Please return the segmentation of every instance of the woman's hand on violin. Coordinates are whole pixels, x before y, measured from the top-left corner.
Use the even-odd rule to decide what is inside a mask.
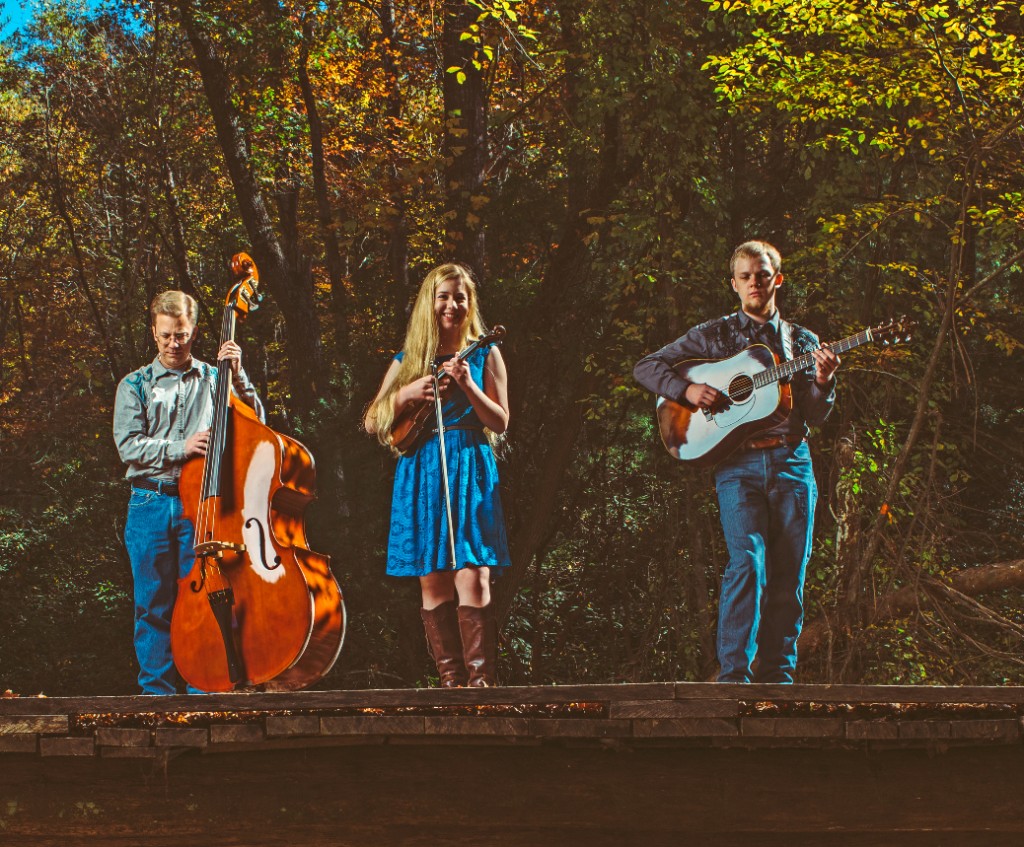
[[[458,385],[465,391],[472,383],[472,379],[469,368],[465,360],[456,357],[443,362],[443,368],[446,374]]]
[[[227,340],[221,347],[218,353],[218,362],[228,360],[232,371],[233,375],[238,375],[241,370],[241,365],[242,351],[238,344],[232,340]]]
[[[411,382],[399,391],[399,406],[403,407],[410,404],[419,403],[432,403],[434,399],[434,383],[432,375],[427,375]],[[441,394],[442,398],[446,397],[450,388],[448,381],[442,381],[441,386]]]

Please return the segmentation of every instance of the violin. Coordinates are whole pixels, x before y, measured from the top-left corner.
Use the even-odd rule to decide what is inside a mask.
[[[396,418],[390,429],[388,436],[390,446],[404,456],[410,453],[417,444],[425,426],[431,419],[435,411],[432,403],[428,401],[417,401],[407,405]],[[503,325],[497,325],[489,332],[481,336],[456,355],[456,360],[463,360],[480,348],[490,343],[498,342],[507,334]],[[437,366],[433,373],[435,380],[447,377],[442,366]]]
[[[180,580],[171,622],[171,651],[180,675],[192,686],[207,693],[259,686],[263,690],[297,690],[315,683],[329,671],[340,653],[345,631],[345,611],[341,591],[325,555],[310,551],[304,528],[304,510],[315,498],[315,467],[312,455],[300,442],[261,423],[255,411],[232,394],[230,361],[219,361],[214,413],[207,454],[184,463],[179,483],[184,514],[195,526],[195,561],[188,575]],[[226,298],[220,344],[233,339],[238,322],[259,306],[258,272],[251,257],[241,252],[232,258],[233,284]]]

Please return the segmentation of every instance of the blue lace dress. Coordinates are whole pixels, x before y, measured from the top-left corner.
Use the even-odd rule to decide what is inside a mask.
[[[451,495],[457,569],[469,566],[488,566],[496,570],[511,565],[500,494],[496,461],[479,419],[465,394],[458,386],[454,386],[442,408],[445,425],[460,427],[445,431],[445,443]],[[438,438],[436,431],[428,437],[422,437],[414,452],[399,458],[395,473],[388,547],[387,574],[393,576],[423,576],[434,572],[452,570]],[[466,360],[475,383],[482,387],[484,383],[484,366],[492,345],[487,345],[473,352]],[[403,355],[400,351],[395,358],[400,361]]]

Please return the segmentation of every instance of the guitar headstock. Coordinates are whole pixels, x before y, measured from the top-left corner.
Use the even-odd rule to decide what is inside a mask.
[[[869,330],[871,339],[886,345],[907,342],[911,339],[913,330],[917,325],[915,321],[904,315],[898,318],[894,318]]]
[[[258,291],[259,279],[258,271],[254,262],[248,254],[241,252],[234,255],[231,260],[231,270],[235,281],[226,298],[225,305],[233,309],[239,318],[243,318],[258,308],[263,295]]]

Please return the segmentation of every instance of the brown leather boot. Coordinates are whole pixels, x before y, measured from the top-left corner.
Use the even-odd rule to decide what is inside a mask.
[[[492,604],[482,607],[458,606],[459,627],[461,632],[465,665],[469,673],[468,687],[487,687],[497,685],[497,625]]]
[[[436,664],[440,679],[440,686],[446,688],[461,687],[467,684],[467,672],[463,659],[463,650],[456,610],[456,603],[453,599],[430,610],[424,608],[420,610],[429,651]]]

